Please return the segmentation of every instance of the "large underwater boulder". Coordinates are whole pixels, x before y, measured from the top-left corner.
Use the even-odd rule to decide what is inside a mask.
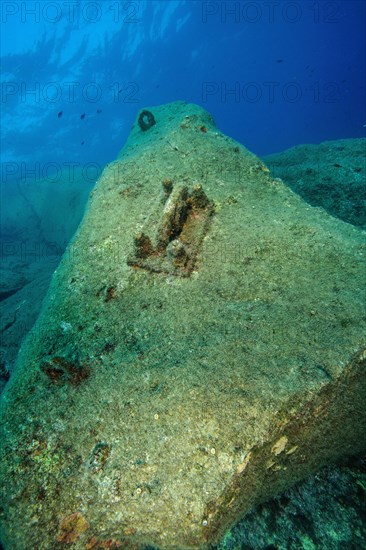
[[[106,167],[91,196],[86,215],[54,275],[42,313],[19,353],[18,364],[1,401],[0,473],[2,486],[1,535],[7,549],[108,548],[142,548],[149,544],[164,549],[205,548],[220,538],[228,527],[258,503],[270,498],[325,464],[347,454],[360,452],[366,448],[366,375],[363,232],[309,205],[272,175],[257,157],[217,130],[210,115],[200,107],[180,102],[142,111],[119,158]]]

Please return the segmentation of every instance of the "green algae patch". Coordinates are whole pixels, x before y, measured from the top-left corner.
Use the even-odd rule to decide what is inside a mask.
[[[270,498],[330,461],[365,448],[365,383],[364,232],[308,205],[269,172],[265,165],[246,149],[217,130],[211,116],[198,106],[180,102],[149,109],[156,123],[141,128],[138,117],[119,159],[107,166],[92,193],[85,217],[56,271],[38,322],[22,347],[16,370],[1,401],[0,475],[2,480],[1,535],[9,549],[61,548],[70,543],[73,548],[118,547],[140,549],[150,544],[163,549],[205,548],[222,538],[226,529],[258,503]]]

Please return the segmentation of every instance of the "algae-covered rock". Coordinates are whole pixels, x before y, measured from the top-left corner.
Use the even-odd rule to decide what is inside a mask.
[[[156,124],[142,129],[137,121],[119,158],[105,169],[91,196],[87,212],[54,277],[40,318],[20,352],[17,367],[3,396],[0,468],[2,481],[1,534],[8,549],[61,548],[72,542],[74,548],[122,547],[139,549],[147,545],[170,549],[204,548],[221,537],[227,528],[252,508],[335,458],[365,449],[366,364],[363,249],[364,233],[310,206],[272,175],[258,158],[217,130],[210,115],[199,107],[179,102],[150,109]]]
[[[298,145],[280,153],[270,155],[263,158],[273,175],[278,176],[305,200],[314,206],[321,206],[329,213],[347,222],[366,230],[366,167],[365,163],[366,151],[366,138],[356,138],[322,142],[318,145]]]

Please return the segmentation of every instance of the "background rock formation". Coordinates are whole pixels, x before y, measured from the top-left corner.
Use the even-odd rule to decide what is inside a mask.
[[[314,206],[320,206],[334,216],[366,230],[366,188],[365,184],[366,170],[365,162],[366,148],[366,138],[348,139],[324,142],[318,145],[300,145],[277,154],[269,155],[263,159],[275,177],[279,177],[307,202]]]

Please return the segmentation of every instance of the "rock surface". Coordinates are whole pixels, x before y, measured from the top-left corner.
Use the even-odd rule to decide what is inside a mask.
[[[295,146],[283,152],[262,157],[274,176],[279,177],[306,201],[313,206],[321,206],[329,213],[347,222],[366,230],[366,166],[365,162],[366,152],[366,138],[357,138],[323,142],[317,145],[311,144]]]
[[[151,109],[157,124],[144,131],[136,123],[119,159],[107,167],[93,192],[84,220],[54,275],[42,313],[19,355],[18,364],[1,401],[0,473],[2,482],[1,534],[7,549],[60,548],[72,543],[74,549],[106,547],[143,548],[147,545],[176,549],[203,548],[218,540],[229,526],[256,505],[288,487],[330,461],[365,449],[366,412],[364,270],[362,262],[363,232],[309,206],[277,179],[273,178],[264,164],[239,144],[218,132],[209,114],[197,106],[179,102]]]
[[[268,501],[258,506],[229,531],[225,535],[223,539],[213,550],[252,550],[265,548],[269,550],[275,548],[283,549],[292,548],[315,550],[322,549],[364,548],[366,540],[366,459],[352,457],[337,464],[327,465],[315,474]]]

